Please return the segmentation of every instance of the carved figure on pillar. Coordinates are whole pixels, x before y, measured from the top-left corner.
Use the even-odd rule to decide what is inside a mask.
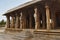
[[[36,30],[39,29],[40,25],[39,14],[38,13],[38,9],[36,8],[33,10],[35,11],[34,15],[35,21],[35,28]]]

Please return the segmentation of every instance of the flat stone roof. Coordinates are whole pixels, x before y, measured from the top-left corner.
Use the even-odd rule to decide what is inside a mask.
[[[11,12],[22,8],[28,6],[37,2],[42,1],[40,0],[36,0],[34,1],[30,1],[21,5],[20,5],[9,10],[4,14]]]

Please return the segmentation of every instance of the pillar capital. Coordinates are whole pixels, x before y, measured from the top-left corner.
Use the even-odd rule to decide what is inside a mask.
[[[8,18],[11,16],[7,15],[5,16]]]
[[[49,8],[49,6],[47,5],[45,5],[45,8]]]
[[[45,3],[45,8],[49,8],[49,4],[47,3]]]
[[[36,14],[38,9],[37,8],[37,7],[34,8],[35,14]]]

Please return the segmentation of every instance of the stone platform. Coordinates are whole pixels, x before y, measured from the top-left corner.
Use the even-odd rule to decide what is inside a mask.
[[[37,34],[43,34],[54,35],[60,35],[60,30],[35,30],[34,33]]]
[[[0,40],[60,40],[60,35],[51,35],[39,34],[35,34],[33,33],[29,30],[24,30],[20,32],[16,32],[12,33],[13,32],[5,33],[0,33]]]
[[[17,32],[19,32],[23,30],[24,29],[19,29],[15,28],[17,29],[13,28],[6,28],[5,31]]]

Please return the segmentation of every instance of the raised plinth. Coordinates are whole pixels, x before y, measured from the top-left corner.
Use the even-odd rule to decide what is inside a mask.
[[[60,35],[60,30],[35,30],[34,33],[37,34],[41,34],[52,35]]]
[[[15,28],[17,29],[13,28],[6,28],[5,32],[6,31],[10,31],[13,32],[11,31],[18,32],[22,31],[22,29],[19,29]]]

